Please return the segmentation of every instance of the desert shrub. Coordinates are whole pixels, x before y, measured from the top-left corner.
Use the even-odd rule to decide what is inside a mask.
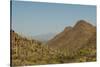
[[[61,49],[60,48],[58,49],[52,48],[45,44],[45,45],[38,41],[32,39],[30,40],[26,38],[18,36],[19,35],[14,35],[14,39],[13,37],[14,40],[11,41],[13,41],[12,43],[13,47],[11,47],[12,49],[12,65],[15,66],[30,65],[45,64],[54,64],[63,63],[76,62],[80,62],[91,61],[95,61],[96,59],[96,50],[92,48],[93,49],[88,48],[90,49],[87,48],[83,49],[78,49],[80,50],[76,51],[67,50],[67,48]]]

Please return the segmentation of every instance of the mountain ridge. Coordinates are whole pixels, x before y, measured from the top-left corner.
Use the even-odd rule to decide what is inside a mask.
[[[86,45],[91,38],[92,37],[94,36],[95,37],[97,36],[93,34],[97,33],[95,32],[96,30],[95,26],[94,26],[87,22],[83,20],[79,20],[81,21],[78,21],[74,27],[70,27],[70,29],[67,29],[67,27],[63,30],[65,31],[63,31],[57,35],[52,39],[50,41],[49,40],[47,44],[51,47],[60,49],[61,48],[65,48],[66,50],[66,47],[68,51],[74,51],[79,49],[83,46],[84,46],[85,43]],[[72,49],[74,50],[71,50]]]
[[[46,42],[54,37],[57,33],[45,33],[47,34],[42,34],[34,36],[32,36],[33,39],[38,40],[45,43]]]

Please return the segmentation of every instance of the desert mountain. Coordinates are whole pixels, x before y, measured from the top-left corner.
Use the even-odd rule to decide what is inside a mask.
[[[96,61],[96,27],[87,22],[83,20],[79,20],[81,21],[78,21],[74,27],[66,27],[62,32],[57,35],[52,39],[48,41],[46,45],[45,45],[41,42],[37,40],[33,39],[30,39],[26,37],[24,37],[21,35],[20,35],[14,31],[12,30],[10,31],[11,35],[11,66],[21,66],[30,65],[47,64],[55,64],[64,63],[81,62],[92,61]]]
[[[47,43],[49,47],[60,49],[65,49],[71,52],[71,51],[74,52],[79,49],[81,49],[81,48],[86,46],[86,47],[90,45],[92,46],[93,45],[95,46],[96,44],[96,30],[95,26],[92,25],[88,22],[83,20],[79,20],[81,21],[78,21],[74,27],[67,27],[63,30],[65,31],[63,31],[57,35]],[[92,42],[93,44],[91,44]]]

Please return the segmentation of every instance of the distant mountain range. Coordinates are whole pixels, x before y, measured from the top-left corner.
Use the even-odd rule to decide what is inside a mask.
[[[49,33],[45,34],[42,34],[34,36],[32,36],[33,39],[38,40],[42,42],[46,42],[50,40],[55,36],[58,34],[56,33]]]

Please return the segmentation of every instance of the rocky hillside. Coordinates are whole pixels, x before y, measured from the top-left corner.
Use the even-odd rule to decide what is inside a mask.
[[[92,47],[92,44],[90,43],[93,43],[94,46],[96,46],[96,28],[94,26],[83,20],[79,20],[81,21],[78,21],[74,27],[66,27],[63,32],[60,33],[52,39],[47,43],[49,46],[49,47],[56,48],[61,49],[59,48],[64,49],[64,48],[67,49],[69,51],[75,51],[81,48],[86,46],[86,47],[90,45],[91,44]]]
[[[56,50],[48,47],[48,46],[43,44],[40,42],[33,39],[29,39],[25,37],[23,37],[19,35],[17,35],[19,34],[13,31],[11,31],[11,66],[18,66],[31,65],[46,64],[50,64],[61,63],[62,62],[62,58],[60,57],[63,57],[63,53],[61,52],[59,51],[61,50]]]

